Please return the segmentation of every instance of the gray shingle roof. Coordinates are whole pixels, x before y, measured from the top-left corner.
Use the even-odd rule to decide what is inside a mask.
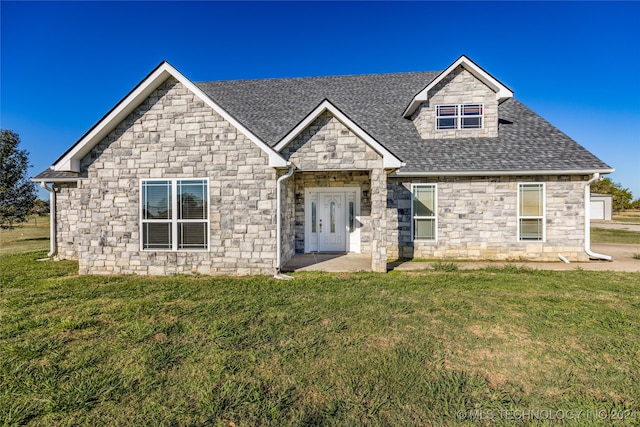
[[[588,170],[606,170],[611,168],[563,133],[515,99],[508,99],[499,106],[499,136],[495,138],[482,138],[427,140],[421,139],[411,121],[402,117],[402,113],[415,95],[437,76],[439,72],[402,73],[324,77],[205,82],[195,83],[213,100],[269,145],[274,146],[326,98],[376,140],[407,164],[402,172],[470,172]]]
[[[66,171],[55,171],[51,169],[47,169],[31,179],[33,181],[41,181],[45,180],[49,182],[63,181],[68,180],[75,180],[79,177],[79,173]]]

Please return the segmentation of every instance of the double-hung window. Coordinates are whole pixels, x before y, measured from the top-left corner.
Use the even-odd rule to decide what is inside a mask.
[[[414,184],[412,187],[412,236],[414,240],[436,240],[437,236],[437,197],[435,184]]]
[[[208,179],[166,179],[164,180],[143,180],[141,184],[141,225],[142,249],[151,250],[207,250],[209,243],[209,212]]]
[[[545,191],[544,184],[540,183],[529,183],[525,184],[519,184],[518,201],[518,235],[520,241],[545,241],[544,215],[545,209]]]
[[[436,105],[436,129],[441,130],[474,129],[479,129],[483,127],[483,104],[453,104],[449,105]]]

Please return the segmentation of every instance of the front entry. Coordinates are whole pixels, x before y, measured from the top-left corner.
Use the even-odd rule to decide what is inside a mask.
[[[321,193],[319,197],[318,227],[318,252],[346,252],[345,202],[345,197],[344,193]]]
[[[313,188],[305,190],[305,252],[360,252],[360,193],[359,188],[345,187],[343,188]]]

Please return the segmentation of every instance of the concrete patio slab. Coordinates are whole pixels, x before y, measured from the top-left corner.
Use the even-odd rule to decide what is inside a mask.
[[[283,268],[283,272],[312,271],[339,272],[348,272],[371,271],[371,254],[341,253],[310,253],[308,254],[296,254]]]
[[[507,265],[513,265],[542,270],[574,270],[578,268],[588,271],[615,271],[640,272],[640,260],[634,258],[635,255],[640,254],[640,245],[618,244],[593,244],[591,248],[594,252],[613,256],[613,261],[572,262],[568,264],[561,261],[555,262],[524,262],[514,261],[510,262],[488,261],[454,261],[460,270],[479,269],[489,267],[501,268]],[[336,272],[348,272],[371,271],[371,258],[370,254],[338,253],[311,253],[309,254],[296,254],[283,268],[283,272],[313,271]],[[428,270],[433,268],[434,262],[406,262],[388,263],[388,270],[411,271]]]

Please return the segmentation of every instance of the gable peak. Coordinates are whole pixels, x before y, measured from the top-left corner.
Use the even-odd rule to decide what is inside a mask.
[[[464,54],[451,64],[435,78],[423,89],[417,94],[413,98],[406,109],[403,114],[404,118],[409,118],[422,102],[428,101],[429,91],[458,68],[461,67],[466,70],[496,93],[496,99],[500,102],[509,98],[513,97],[513,91],[506,86],[465,55]]]

